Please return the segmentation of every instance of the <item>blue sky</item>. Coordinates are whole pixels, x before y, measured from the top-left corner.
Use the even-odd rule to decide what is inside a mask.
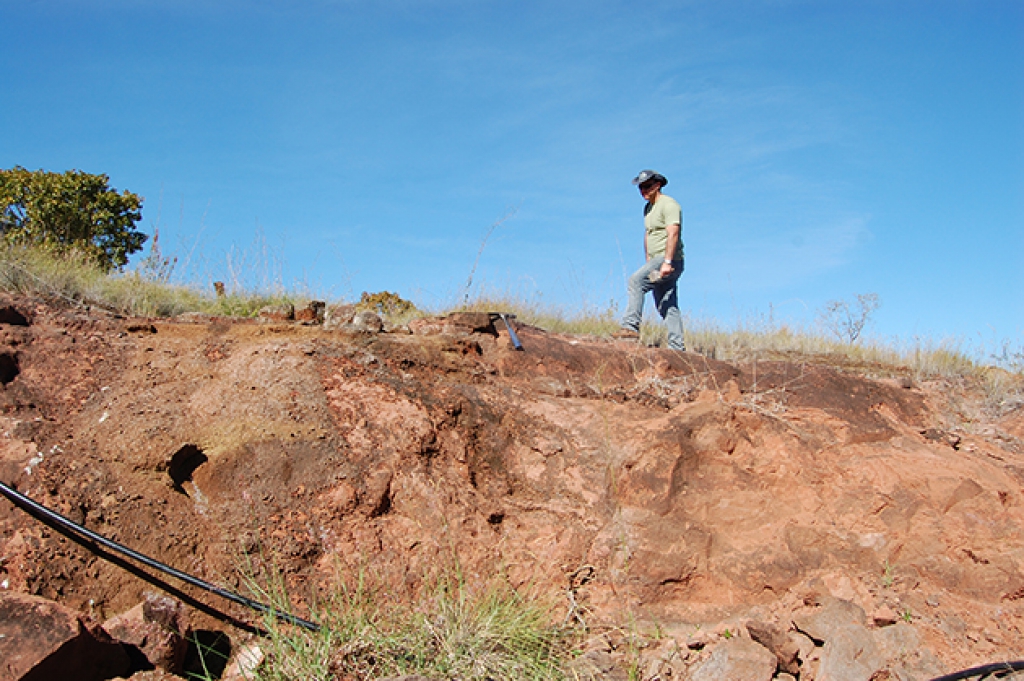
[[[643,167],[661,171],[684,209],[687,264],[679,286],[683,311],[729,324],[771,314],[775,320],[810,323],[826,301],[878,293],[872,335],[991,345],[1024,338],[1024,2],[953,2],[551,2],[467,0],[382,0],[375,2],[24,1],[0,0],[4,97],[0,112],[0,166],[106,173],[114,186],[145,196],[143,229],[159,225],[163,249],[178,255],[182,274],[203,284],[215,279],[304,286],[332,300],[387,289],[434,308],[460,299],[485,234],[504,215],[481,253],[473,284],[575,309],[624,305],[624,276],[642,260],[642,201],[629,180]]]

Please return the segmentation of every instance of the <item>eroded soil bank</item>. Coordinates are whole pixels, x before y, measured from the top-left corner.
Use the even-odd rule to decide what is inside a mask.
[[[786,626],[805,604],[828,594],[913,625],[927,664],[947,670],[1022,656],[1024,416],[983,423],[966,406],[978,397],[949,383],[873,378],[798,359],[733,366],[694,355],[520,328],[525,352],[514,351],[503,331],[482,323],[421,323],[416,334],[327,332],[320,327],[210,319],[192,321],[131,320],[11,298],[0,316],[0,480],[78,522],[175,567],[230,588],[242,589],[241,566],[260,577],[272,559],[297,598],[340,571],[374,570],[400,593],[455,556],[468,575],[481,578],[503,571],[512,582],[564,593],[574,570],[592,565],[595,578],[575,594],[590,625],[656,625],[663,635],[685,641],[699,631],[737,631],[748,618]],[[2,500],[0,507],[0,580],[4,589],[45,596],[102,619],[133,607],[151,586],[61,538]]]

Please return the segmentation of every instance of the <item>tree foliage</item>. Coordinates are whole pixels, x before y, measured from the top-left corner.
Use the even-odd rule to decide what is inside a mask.
[[[10,242],[40,245],[60,251],[76,249],[90,255],[106,272],[127,265],[129,255],[140,250],[148,237],[134,226],[141,220],[142,197],[127,191],[119,193],[109,186],[109,177],[75,170],[59,173],[27,170],[17,166],[9,170],[0,170],[0,238]]]

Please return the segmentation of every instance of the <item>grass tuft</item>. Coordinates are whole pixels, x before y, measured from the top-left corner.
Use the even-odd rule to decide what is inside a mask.
[[[271,636],[264,642],[267,657],[254,676],[257,681],[282,681],[296,679],[372,679],[416,674],[434,678],[455,678],[471,681],[498,679],[533,681],[558,681],[569,678],[565,670],[570,660],[570,632],[555,625],[552,609],[540,599],[523,596],[500,578],[476,588],[470,586],[455,567],[424,588],[409,603],[393,599],[387,586],[360,575],[354,585],[338,585],[315,600],[312,618],[323,627],[316,633],[289,627],[267,617],[264,624]],[[254,594],[286,611],[292,606],[279,580],[267,588],[253,588]]]

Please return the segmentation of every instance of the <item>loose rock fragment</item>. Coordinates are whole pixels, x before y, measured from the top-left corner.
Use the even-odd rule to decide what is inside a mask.
[[[175,599],[148,593],[145,601],[104,623],[103,627],[114,639],[133,646],[156,668],[173,673],[182,672],[187,648],[186,638],[189,628],[188,616],[183,604]]]
[[[776,672],[777,664],[776,656],[766,648],[752,640],[741,638],[732,638],[716,646],[707,660],[695,669],[691,677],[691,681],[719,681],[726,679],[737,681],[769,681]]]
[[[129,658],[123,647],[98,626],[87,620],[85,616],[46,599],[25,594],[0,592],[0,672],[4,679],[38,678],[42,679],[61,678],[82,681],[98,681],[127,673],[130,667]]]

